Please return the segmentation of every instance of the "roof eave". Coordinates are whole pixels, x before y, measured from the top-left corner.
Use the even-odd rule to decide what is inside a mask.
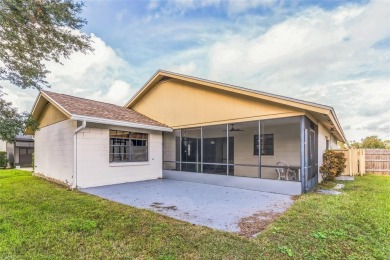
[[[134,101],[138,99],[138,98],[144,91],[148,89],[152,82],[161,75],[162,70],[157,70],[152,77],[150,77],[148,81],[137,91],[125,105],[124,107],[129,108],[129,107]]]
[[[81,121],[85,121],[91,123],[96,123],[100,124],[113,125],[127,127],[140,129],[155,130],[155,131],[172,132],[173,130],[174,129],[168,127],[158,126],[149,125],[130,122],[124,121],[115,120],[102,118],[94,117],[79,115],[72,115],[71,118],[72,120]]]
[[[47,94],[43,91],[41,91],[41,95],[44,97],[58,109],[62,112],[69,118],[73,115],[72,114],[57,102]]]
[[[348,142],[342,128],[340,123],[332,106],[330,110],[331,115],[333,118],[337,126],[337,129],[339,133],[343,140],[340,141],[343,141],[345,143],[347,143]]]

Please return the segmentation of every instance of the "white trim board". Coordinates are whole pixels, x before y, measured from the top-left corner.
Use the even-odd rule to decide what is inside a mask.
[[[140,129],[156,130],[157,131],[172,132],[173,130],[172,128],[166,127],[154,126],[148,125],[129,122],[101,118],[93,117],[78,115],[72,115],[71,118],[72,120],[81,121],[86,121],[92,123],[97,123],[101,124],[112,125],[128,127]]]

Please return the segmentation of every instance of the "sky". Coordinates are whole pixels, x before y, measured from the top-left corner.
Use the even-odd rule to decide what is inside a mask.
[[[157,70],[161,69],[318,103],[333,107],[349,141],[357,141],[369,135],[376,135],[385,140],[390,139],[390,0],[359,1],[327,0],[318,1],[308,0],[182,0],[163,1],[87,0],[82,16],[89,22],[81,31],[92,36],[94,53],[86,55],[75,53],[61,65],[53,63],[46,64],[51,72],[48,78],[52,91],[123,105],[134,95]],[[6,83],[3,91],[7,94],[5,98],[10,101],[21,111],[30,111],[38,93],[36,90],[23,90]]]

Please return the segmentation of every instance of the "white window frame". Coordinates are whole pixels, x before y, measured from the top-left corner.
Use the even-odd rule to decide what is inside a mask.
[[[138,132],[132,131],[126,131],[122,130],[110,129],[109,132],[109,163],[112,164],[133,164],[149,162],[149,133]],[[111,160],[111,157],[113,153],[112,150],[113,144],[112,146],[111,139],[116,137],[111,137],[111,131],[119,131],[128,134],[129,138],[125,138],[117,137],[119,139],[123,139],[128,140],[128,146],[121,146],[123,147],[127,147],[128,151],[128,160]],[[132,140],[138,140],[145,141],[147,145],[143,146],[139,146],[141,147],[145,147],[146,153],[146,160],[131,160],[132,142],[133,144]],[[142,139],[136,138],[131,138],[132,134],[137,134],[146,135],[146,139],[140,138]],[[138,146],[133,146],[136,147]]]

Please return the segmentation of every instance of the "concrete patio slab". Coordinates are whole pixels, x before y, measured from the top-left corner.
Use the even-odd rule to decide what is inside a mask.
[[[336,180],[343,181],[354,181],[354,176],[339,176],[335,178]]]
[[[337,190],[339,190],[344,188],[346,186],[343,184],[336,184],[334,188],[332,189]]]
[[[338,195],[342,194],[341,192],[333,190],[318,190],[317,193],[331,195]]]
[[[196,224],[210,227],[210,228],[234,232],[240,231],[238,224],[241,219],[260,213],[282,213],[292,205],[293,201],[289,195],[278,194],[213,185],[165,179],[153,180],[81,189],[81,191],[124,204],[139,208],[148,209],[181,220]]]

